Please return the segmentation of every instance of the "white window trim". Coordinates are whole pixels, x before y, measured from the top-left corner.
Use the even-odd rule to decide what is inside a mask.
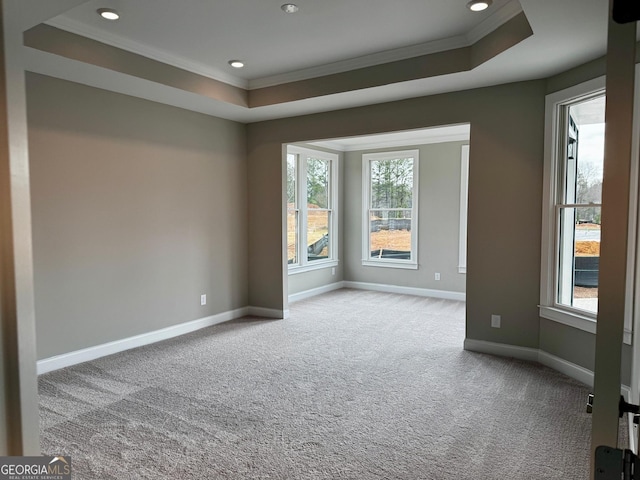
[[[605,90],[606,78],[603,76],[546,96],[545,107],[545,119],[543,205],[541,261],[541,284],[539,312],[540,317],[592,333],[596,332],[597,317],[594,313],[555,303],[555,284],[556,266],[558,258],[556,248],[559,234],[556,230],[555,209],[558,181],[557,182],[559,144],[560,140],[558,128],[558,112],[561,106],[590,94]],[[627,272],[627,290],[625,312],[624,342],[630,345],[632,334],[632,314],[634,283],[634,264],[631,260],[635,254],[631,246]],[[631,192],[630,226],[635,225],[635,203],[633,199],[637,197],[637,185],[633,184]],[[635,245],[635,228],[629,228],[629,245]],[[635,171],[637,173],[637,162],[633,162]]]
[[[418,269],[418,231],[419,177],[419,149],[386,152],[368,153],[362,155],[362,177],[363,181],[362,198],[362,216],[363,220],[362,241],[362,265],[366,266],[392,268],[407,269]],[[412,209],[411,210],[412,219],[411,240],[411,260],[375,259],[370,258],[369,241],[369,233],[370,226],[368,217],[370,194],[370,161],[398,158],[402,157],[410,157],[414,158],[413,169]]]
[[[337,266],[339,262],[338,231],[339,226],[338,201],[338,184],[339,158],[337,154],[291,145],[286,145],[284,163],[286,169],[286,154],[298,155],[296,169],[296,185],[298,201],[306,201],[306,162],[301,161],[302,156],[306,155],[325,160],[330,161],[330,208],[331,214],[329,258],[311,262],[307,260],[306,241],[307,217],[306,213],[307,207],[303,208],[298,204],[299,215],[297,255],[299,263],[288,265],[288,274],[293,275]],[[285,201],[284,209],[286,214],[287,206]],[[285,183],[285,199],[286,197],[286,181]]]
[[[459,244],[459,257],[458,272],[461,274],[466,274],[467,270],[467,228],[468,206],[468,185],[469,163],[469,145],[462,145],[461,150],[461,159],[460,204]]]

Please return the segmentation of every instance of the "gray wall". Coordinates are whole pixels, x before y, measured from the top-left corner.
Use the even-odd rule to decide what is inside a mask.
[[[345,280],[457,292],[465,292],[466,275],[458,273],[460,193],[461,148],[467,141],[349,152],[345,153],[345,272]],[[417,270],[362,266],[362,154],[367,153],[411,149],[419,149],[419,207],[418,256],[419,266]],[[434,281],[434,272],[441,272],[441,281]]]
[[[416,128],[471,122],[467,281],[467,338],[538,348],[540,322],[538,314],[540,267],[541,209],[545,81],[531,81],[304,116],[248,124],[248,138],[250,235],[249,252],[249,298],[252,305],[276,309],[285,309],[287,301],[282,294],[286,269],[283,245],[282,144],[319,139],[379,133]],[[490,328],[491,313],[502,314],[502,329]],[[276,254],[268,257],[259,254],[264,245]]]
[[[542,81],[525,82],[259,123],[244,125],[37,75],[28,75],[29,125],[32,180],[36,307],[40,359],[249,305],[284,311],[287,305],[287,271],[284,259],[282,144],[460,123],[471,122],[467,296],[467,337],[541,349],[590,369],[593,365],[593,335],[538,318],[540,262],[540,216],[543,150],[544,94],[602,74],[599,61]],[[335,280],[328,269],[304,275],[289,292],[293,293],[340,280],[380,281],[359,276],[358,265],[349,266],[345,258],[361,259],[359,239],[353,246],[346,241],[341,249],[341,262]],[[490,329],[490,314],[502,314],[502,329]],[[360,222],[347,220],[346,205],[343,231],[360,227]],[[201,292],[210,297],[206,308],[198,305]],[[446,276],[438,287],[455,291],[456,286],[445,286]],[[630,357],[630,348],[625,346],[624,357]],[[343,192],[351,199],[351,186]],[[264,245],[273,255],[262,254]],[[346,171],[346,180],[356,172]]]
[[[248,305],[246,145],[245,125],[34,74],[27,75],[27,84],[38,355],[40,359],[124,338],[238,308]],[[207,294],[207,306],[200,307],[200,294]]]

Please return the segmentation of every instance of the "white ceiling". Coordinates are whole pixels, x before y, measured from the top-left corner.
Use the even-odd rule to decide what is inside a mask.
[[[362,67],[470,45],[520,12],[524,12],[534,34],[471,71],[413,80],[253,108],[231,104],[36,50],[27,48],[25,63],[30,70],[234,120],[248,122],[318,112],[517,81],[547,77],[605,54],[608,0],[495,0],[491,9],[481,13],[470,12],[466,7],[467,0],[297,0],[300,12],[289,16],[280,10],[282,0],[90,0],[46,22],[59,28],[243,88],[253,89]],[[105,22],[94,11],[100,7],[116,8],[123,16],[118,22]],[[243,59],[248,66],[239,72],[226,65],[231,58]]]

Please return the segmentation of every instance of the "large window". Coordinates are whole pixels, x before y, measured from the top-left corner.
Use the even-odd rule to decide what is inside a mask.
[[[418,170],[418,150],[363,154],[363,265],[407,268],[417,268]]]
[[[547,119],[545,175],[545,203],[543,225],[541,301],[541,316],[595,333],[595,322],[598,306],[598,289],[604,144],[605,97],[603,79],[598,79],[562,92],[547,97]]]
[[[564,307],[572,307],[593,314],[597,313],[602,189],[604,150],[604,118],[605,98],[601,93],[595,96],[577,100],[561,107],[558,112],[559,118],[558,126],[563,130],[560,142],[559,161],[557,165],[559,182],[556,194],[557,263],[556,282],[556,303]]]
[[[337,201],[337,155],[294,146],[287,146],[287,251],[289,268],[292,273],[320,267],[335,265],[337,261],[337,215],[335,208]]]

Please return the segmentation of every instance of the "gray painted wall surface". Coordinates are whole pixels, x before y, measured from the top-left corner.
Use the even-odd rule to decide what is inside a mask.
[[[434,144],[349,152],[345,153],[345,276],[344,280],[459,292],[465,292],[466,275],[458,273],[460,193],[461,146],[469,142],[450,142]],[[415,270],[362,266],[362,207],[362,154],[385,151],[396,151],[415,148],[419,149],[419,207],[418,254],[419,268]],[[434,281],[434,272],[441,272],[441,281]]]
[[[593,368],[593,335],[538,318],[541,184],[542,180],[544,94],[586,79],[600,69],[584,67],[546,81],[513,84],[247,125],[248,143],[242,125],[29,73],[28,87],[34,228],[35,280],[39,359],[248,305],[278,309],[286,309],[287,271],[283,267],[282,144],[449,124],[472,122],[471,140],[467,301],[467,338],[539,348],[584,367]],[[302,276],[291,294],[333,282],[328,269]],[[236,216],[223,211],[211,213],[209,204],[235,205]],[[358,277],[354,270],[337,268],[336,281]],[[489,328],[490,313],[502,314],[503,329]],[[200,308],[198,299],[205,290],[209,297],[208,306]],[[341,247],[341,258],[351,250],[347,242]],[[361,225],[345,221],[343,231]],[[623,355],[630,357],[630,347],[625,346]],[[262,255],[263,247],[276,254]],[[360,261],[359,241],[354,248]],[[249,167],[244,162],[246,144]]]
[[[286,266],[283,249],[282,144],[425,127],[471,122],[467,281],[467,338],[538,348],[539,322],[538,312],[540,272],[541,204],[545,81],[532,81],[445,94],[279,120],[248,124],[248,139],[250,235],[249,250],[249,298],[252,305],[278,309],[286,308],[286,298],[282,295]],[[491,313],[501,314],[503,327],[495,330],[490,327]],[[265,257],[258,252],[265,246],[280,255]]]
[[[245,125],[34,74],[27,75],[30,162],[32,194],[35,287],[38,354],[40,359],[124,338],[238,308],[248,305],[246,146]],[[200,294],[207,294],[207,306],[200,306]]]

